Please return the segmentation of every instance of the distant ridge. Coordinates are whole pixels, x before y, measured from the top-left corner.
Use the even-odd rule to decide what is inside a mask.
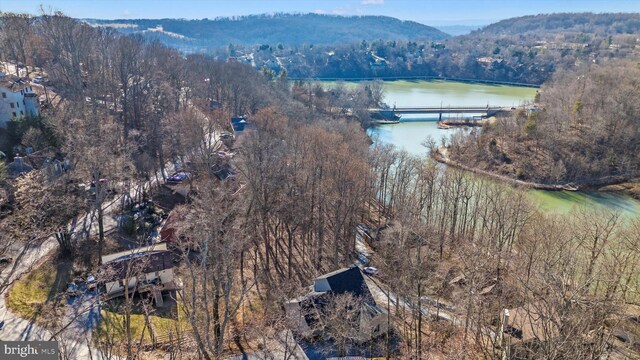
[[[239,17],[195,20],[175,19],[123,19],[111,20],[83,19],[87,22],[96,26],[110,26],[125,34],[139,33],[145,36],[158,38],[169,45],[224,46],[231,44],[250,46],[264,44],[300,45],[304,44],[323,45],[343,44],[377,40],[415,41],[420,40],[442,40],[451,36],[435,28],[412,21],[403,21],[395,18],[383,16],[344,16],[313,14],[277,14],[273,15],[255,15]]]
[[[507,19],[492,24],[475,31],[470,34],[475,35],[504,35],[539,34],[544,33],[548,34],[559,33],[586,33],[603,35],[626,34],[635,34],[640,33],[640,13],[605,13],[601,14],[587,13],[556,13],[552,14],[547,14],[531,15]]]

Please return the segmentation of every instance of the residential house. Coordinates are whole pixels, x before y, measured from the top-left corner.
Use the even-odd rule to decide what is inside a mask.
[[[60,150],[52,146],[33,152],[28,152],[27,150],[28,156],[25,158],[34,169],[41,170],[51,177],[56,177],[69,170],[73,167],[71,162]]]
[[[0,72],[0,127],[6,127],[9,121],[23,117],[35,117],[39,115],[39,109],[38,96],[34,93],[31,85],[24,80],[11,76],[7,76]]]
[[[148,246],[102,256],[100,283],[104,285],[104,296],[108,299],[123,296],[127,287],[132,294],[136,293],[151,292],[158,307],[163,305],[162,294],[171,291],[177,290],[173,272],[174,262],[174,256],[172,252],[168,251],[165,243],[158,243]]]
[[[33,152],[31,147],[18,146],[18,151],[22,150],[28,155],[24,157],[17,155],[11,163],[7,165],[8,173],[9,177],[14,178],[34,170],[39,170],[43,172],[51,178],[54,178],[71,169],[73,166],[69,159],[55,147],[51,146],[38,151]]]
[[[332,297],[337,295],[350,294],[357,300],[360,308],[355,312],[358,318],[354,320],[357,330],[356,342],[363,343],[384,334],[388,331],[386,311],[377,306],[359,268],[355,267],[343,268],[316,278],[310,292],[305,295],[289,301],[284,305],[287,315],[294,325],[294,331],[303,337],[310,338],[319,335],[324,315],[323,310],[330,306]]]

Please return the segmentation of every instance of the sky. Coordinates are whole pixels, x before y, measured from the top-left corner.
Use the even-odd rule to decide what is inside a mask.
[[[281,12],[288,13],[317,13],[343,15],[383,15],[395,17],[404,20],[411,20],[428,25],[482,25],[512,17],[542,13],[565,12],[640,12],[640,0],[128,0],[0,0],[0,12],[24,12],[37,14],[41,5],[47,10],[60,11],[71,17],[80,18],[119,19],[150,18],[176,18],[197,19]]]

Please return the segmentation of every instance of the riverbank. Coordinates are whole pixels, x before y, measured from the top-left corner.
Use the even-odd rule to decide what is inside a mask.
[[[383,102],[402,107],[422,106],[426,104],[468,106],[476,106],[483,104],[508,108],[518,108],[524,103],[528,103],[534,99],[537,90],[529,88],[441,82],[421,82],[399,81],[382,83],[385,90]],[[602,187],[612,184],[611,179],[609,183],[590,187],[579,186],[579,191],[559,191],[555,188],[548,191],[544,188],[540,190],[524,184],[540,209],[550,213],[567,213],[573,211],[574,206],[584,206],[590,208],[604,208],[623,213],[630,218],[640,216],[640,202],[626,191],[597,191]],[[424,146],[425,140],[430,139],[440,146],[448,143],[457,132],[472,129],[467,127],[453,127],[449,129],[438,128],[438,115],[406,115],[399,124],[374,126],[365,130],[373,142],[394,145],[399,149],[420,157],[429,156],[429,149]],[[515,184],[511,179],[507,180],[501,178],[497,180]],[[503,173],[503,175],[517,179],[514,175]],[[355,86],[355,83],[346,83],[345,86]],[[481,166],[474,163],[468,164],[472,166]],[[456,120],[446,117],[442,120]],[[639,173],[634,177],[640,177]]]
[[[485,118],[481,119],[447,119],[438,121],[438,128],[441,129],[466,128],[469,127],[481,127],[487,124],[489,120]]]
[[[397,124],[401,122],[398,120],[373,120],[369,122],[369,127],[372,126],[382,125]]]
[[[583,183],[547,184],[521,180],[489,171],[465,165],[451,159],[448,155],[448,149],[445,147],[439,147],[436,152],[431,154],[433,159],[441,163],[463,169],[478,174],[483,175],[507,183],[532,189],[552,191],[580,191],[586,188],[595,189],[599,192],[607,192],[624,194],[640,201],[640,178],[634,178],[622,176],[608,176],[596,179]]]
[[[383,76],[361,77],[289,77],[289,81],[302,81],[343,82],[387,81],[444,81],[471,84],[476,84],[499,85],[534,88],[540,88],[541,84],[515,82],[481,79],[458,78],[454,77],[426,76],[421,76]]]
[[[507,176],[498,174],[488,171],[468,166],[452,160],[448,156],[446,147],[439,147],[436,151],[431,153],[431,156],[437,161],[444,164],[482,175],[517,186],[541,190],[560,191],[578,191],[580,188],[572,184],[545,184],[525,181],[511,178]]]

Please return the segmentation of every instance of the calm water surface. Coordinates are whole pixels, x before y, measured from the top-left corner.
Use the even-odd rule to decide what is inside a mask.
[[[444,81],[392,81],[384,83],[385,101],[388,105],[405,106],[516,106],[532,101],[536,93],[536,89],[532,88],[497,85],[474,84]],[[627,217],[640,217],[640,203],[629,196],[611,193],[593,192],[575,192],[530,190],[531,196],[545,212],[567,213],[581,206],[593,208],[603,208],[619,211]],[[437,116],[427,116],[413,115],[403,117],[400,124],[382,125],[368,131],[373,140],[391,144],[417,155],[427,155],[427,150],[422,144],[428,136],[440,143],[458,130],[443,130],[437,128]],[[357,84],[346,82],[345,86],[351,87]],[[326,86],[332,86],[331,82]]]

